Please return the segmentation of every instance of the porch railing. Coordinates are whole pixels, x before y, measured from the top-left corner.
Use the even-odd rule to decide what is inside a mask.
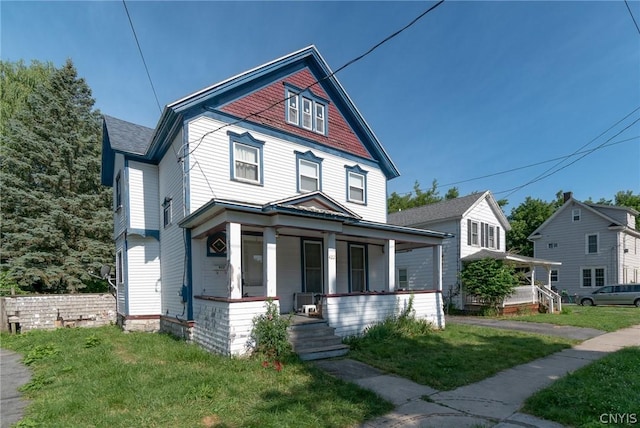
[[[516,287],[513,294],[505,299],[503,303],[503,307],[509,305],[521,304],[536,303],[538,302],[537,295],[534,290],[530,285],[522,286]]]
[[[537,297],[539,302],[546,305],[550,313],[559,312],[562,310],[562,300],[561,296],[557,293],[547,288],[535,286]]]

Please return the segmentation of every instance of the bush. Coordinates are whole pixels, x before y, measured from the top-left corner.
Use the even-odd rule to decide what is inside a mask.
[[[291,316],[285,317],[280,316],[278,306],[270,298],[266,303],[267,313],[254,317],[253,322],[252,338],[255,343],[254,353],[260,354],[268,359],[279,361],[291,354],[291,346],[288,340],[288,336],[287,329],[291,322]]]
[[[491,307],[497,309],[504,299],[512,294],[519,282],[513,264],[489,258],[470,262],[465,265],[461,273],[462,284],[465,291],[468,293],[478,297],[485,302]]]

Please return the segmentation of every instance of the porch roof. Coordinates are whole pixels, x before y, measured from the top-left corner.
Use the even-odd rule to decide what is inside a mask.
[[[235,222],[248,225],[262,227],[291,228],[323,231],[357,237],[397,241],[396,248],[400,250],[441,244],[443,239],[454,237],[450,233],[414,228],[364,220],[340,209],[336,209],[332,207],[325,209],[286,203],[270,203],[262,205],[230,200],[213,199],[178,223],[180,227],[192,229],[192,238],[204,237],[225,222]]]
[[[536,266],[558,266],[562,264],[561,262],[553,261],[504,252],[493,251],[486,249],[482,249],[482,250],[462,258],[462,261],[471,261],[489,258],[500,260],[506,260],[514,262],[519,265]]]

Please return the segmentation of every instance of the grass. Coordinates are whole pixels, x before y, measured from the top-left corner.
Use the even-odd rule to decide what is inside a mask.
[[[640,423],[640,351],[640,347],[631,347],[618,351],[574,372],[559,380],[549,387],[537,393],[526,400],[522,411],[572,427],[631,426]]]
[[[347,341],[351,347],[350,357],[387,371],[439,390],[449,390],[482,380],[502,370],[537,359],[569,347],[576,342],[562,338],[458,324],[450,324],[443,330],[434,330],[426,333],[400,328],[391,320],[370,329],[364,336]]]
[[[22,390],[32,402],[19,426],[81,427],[339,427],[359,425],[363,421],[390,411],[394,407],[370,392],[332,377],[311,365],[296,360],[286,361],[281,371],[263,365],[261,360],[220,357],[209,353],[196,346],[159,334],[132,333],[125,334],[115,327],[90,329],[60,329],[53,331],[36,331],[14,336],[3,335],[1,346],[20,352],[33,371],[33,378]]]
[[[640,309],[633,307],[611,306],[595,306],[563,305],[563,313],[559,314],[535,314],[519,316],[510,316],[504,318],[515,321],[521,321],[546,323],[592,328],[610,332],[634,325],[640,324]]]

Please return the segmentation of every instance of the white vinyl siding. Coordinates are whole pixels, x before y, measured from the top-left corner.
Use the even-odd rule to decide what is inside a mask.
[[[129,207],[130,216],[129,227],[133,229],[144,230],[159,230],[159,213],[160,203],[158,193],[158,166],[144,163],[129,161],[128,165],[129,201]]]
[[[160,181],[159,179],[158,194],[172,199],[172,225],[166,228],[160,228],[160,254],[162,255],[161,274],[163,292],[162,297],[162,313],[170,317],[181,316],[186,316],[185,306],[180,295],[186,272],[185,259],[185,249],[184,236],[185,230],[177,226],[185,215],[183,183],[183,164],[176,161],[175,153],[180,153],[183,144],[182,135],[178,135],[173,142],[158,167]],[[157,211],[161,209],[160,203],[157,204]],[[228,138],[226,142],[228,160]],[[230,168],[227,162],[226,171]],[[228,172],[225,177],[228,181]]]
[[[159,242],[155,238],[149,237],[145,238],[137,235],[129,235],[127,238],[127,259],[128,275],[127,279],[129,315],[160,315],[161,311],[160,254]]]
[[[261,187],[254,187],[248,192],[246,183],[228,179],[230,175],[220,171],[229,171],[230,160],[229,137],[226,132],[217,132],[206,135],[197,150],[189,158],[189,178],[190,212],[194,211],[214,198],[236,200],[242,195],[242,200],[251,203],[262,204],[290,197],[298,192],[297,167],[296,152],[301,153],[309,151],[309,147],[251,131],[250,135],[257,140],[264,141],[263,154],[263,178]],[[386,222],[386,178],[381,170],[366,163],[367,177],[366,204],[349,204],[349,208],[366,220],[382,222]],[[325,152],[313,148],[314,154],[322,157],[322,191],[341,204],[347,204],[346,189],[345,159],[330,151]],[[209,118],[200,117],[188,123],[190,141],[198,140],[207,132],[225,124]],[[228,127],[228,130],[238,134],[245,133],[244,129],[237,127]],[[174,197],[174,218],[178,205]],[[174,163],[176,158],[169,151]],[[352,166],[355,162],[346,162]],[[168,165],[170,159],[166,156]]]

